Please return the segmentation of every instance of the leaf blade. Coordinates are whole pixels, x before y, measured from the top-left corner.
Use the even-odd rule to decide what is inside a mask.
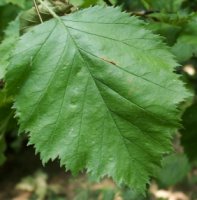
[[[107,175],[111,176],[119,183],[124,183],[140,191],[144,190],[149,177],[153,174],[155,166],[160,164],[162,154],[171,151],[170,142],[171,132],[176,130],[180,114],[175,105],[189,95],[176,75],[171,72],[176,64],[166,47],[161,43],[159,38],[143,28],[142,24],[134,17],[130,18],[126,13],[121,13],[119,9],[95,7],[63,17],[58,21],[54,19],[44,23],[23,36],[17,46],[6,76],[7,88],[10,93],[15,94],[15,106],[22,131],[30,132],[30,143],[35,145],[36,149],[41,155],[43,162],[59,157],[62,165],[64,165],[74,173],[86,168],[97,178]]]

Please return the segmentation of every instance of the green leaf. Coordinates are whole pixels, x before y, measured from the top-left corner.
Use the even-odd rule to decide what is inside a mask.
[[[145,0],[149,5],[149,9],[157,10],[162,11],[171,12],[169,13],[174,12],[178,12],[176,11],[180,9],[182,4],[185,0],[159,0],[160,1],[156,0]]]
[[[156,13],[150,14],[147,16],[148,26],[153,32],[159,34],[164,37],[165,42],[167,42],[170,46],[174,45],[175,42],[176,44],[177,39],[182,31],[184,30],[184,28],[193,16],[193,14],[188,15],[188,14],[180,12],[170,14],[168,13],[164,13],[160,12],[162,13]]]
[[[152,22],[148,24],[148,28],[153,31],[153,32],[162,36],[163,36],[164,41],[169,45],[174,45],[174,43],[175,43],[179,33],[180,33],[181,29],[181,27],[162,22]]]
[[[177,41],[175,45],[173,46],[172,51],[176,56],[179,61],[182,62],[186,61],[192,57],[195,56],[197,56],[197,36],[196,38],[197,32],[197,25],[196,27],[197,22],[197,18],[195,15],[184,28],[184,29],[180,35],[177,39]]]
[[[187,175],[190,169],[190,166],[187,157],[183,154],[176,154],[178,153],[167,156],[163,159],[162,164],[162,168],[158,170],[156,174],[157,180],[161,185],[167,187],[172,186],[178,183],[184,179]]]
[[[26,4],[25,0],[6,0],[7,3],[11,3],[20,7],[23,8],[25,7],[25,2]]]
[[[103,4],[105,2],[102,0],[84,0],[81,6],[83,7],[87,7],[93,5],[95,5],[101,3]]]
[[[6,1],[4,0],[0,0],[0,6],[2,6],[6,4]]]
[[[124,183],[140,191],[144,190],[149,178],[159,164],[163,154],[170,151],[171,147],[170,142],[171,134],[177,129],[180,111],[175,106],[189,95],[182,83],[172,71],[176,64],[168,50],[159,37],[144,29],[143,24],[137,19],[125,13],[121,13],[119,8],[92,7],[57,19],[53,19],[38,26],[22,36],[12,57],[6,77],[8,91],[15,99],[16,116],[18,117],[21,131],[29,132],[30,138],[30,144],[34,144],[37,152],[39,152],[44,163],[51,159],[59,158],[62,165],[69,169],[75,174],[85,168],[94,176],[98,178],[109,175],[118,183]]]
[[[12,108],[11,110],[12,103],[11,105],[12,101],[8,99],[6,99],[6,101],[2,106],[1,104],[0,110],[1,114],[0,112],[0,135],[4,135],[7,131],[14,131],[12,130],[16,129],[16,123],[14,119],[13,118],[13,113],[14,115]]]
[[[167,12],[169,14],[174,12],[178,12],[176,11],[179,10],[182,4],[185,0],[150,0],[142,0],[138,1],[130,0],[117,0],[117,2],[122,3],[124,4],[126,8],[127,8],[131,11],[132,10],[140,10],[144,9],[146,10]]]
[[[4,90],[0,90],[0,165],[2,165],[5,161],[6,159],[4,153],[6,149],[5,136],[6,131],[8,131],[12,129],[15,122],[13,119],[13,111],[11,109],[12,103],[12,99],[7,97],[6,96],[6,91]],[[14,121],[14,123],[12,122]]]
[[[102,0],[72,0],[69,2],[76,6],[83,7],[83,8],[95,5],[105,5],[105,2]],[[110,0],[111,3],[113,3],[115,2]]]
[[[5,38],[0,45],[0,58],[1,56],[0,63],[0,79],[4,78],[6,68],[9,62],[10,52],[13,48],[16,42],[19,37],[19,23],[17,18],[16,20],[10,23],[5,31]]]
[[[25,2],[26,4],[25,0],[0,0],[0,6],[10,3],[11,3],[20,7],[23,8],[25,7]]]

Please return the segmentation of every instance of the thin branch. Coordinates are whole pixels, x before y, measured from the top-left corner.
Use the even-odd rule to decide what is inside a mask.
[[[34,0],[34,5],[39,18],[41,23],[43,23],[42,17],[41,17],[38,6],[37,5],[36,0]]]
[[[38,0],[42,6],[43,5],[47,10],[48,8],[49,13],[55,18],[59,20],[60,20],[59,16],[44,2],[42,0]]]

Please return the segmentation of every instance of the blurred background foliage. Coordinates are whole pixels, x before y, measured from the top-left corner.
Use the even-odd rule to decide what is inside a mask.
[[[100,183],[96,183],[92,182],[91,178],[82,174],[77,178],[71,178],[70,174],[59,169],[59,163],[48,164],[45,168],[40,165],[39,158],[34,155],[34,150],[30,147],[26,148],[27,142],[27,138],[23,135],[18,135],[18,127],[11,109],[13,99],[5,94],[3,77],[5,73],[6,67],[9,63],[9,56],[17,40],[22,33],[20,30],[26,26],[29,28],[30,21],[33,20],[33,26],[39,23],[35,17],[29,18],[33,4],[33,0],[0,0],[0,166],[0,200],[9,199],[21,200],[25,199],[36,200],[61,200],[65,199],[86,200],[96,199],[101,200],[144,200],[149,199],[184,200],[197,200],[197,92],[197,0],[71,0],[68,2],[74,5],[73,9],[67,10],[65,14],[83,8],[96,5],[111,6],[119,6],[123,11],[127,12],[132,16],[136,16],[144,21],[146,27],[155,33],[160,35],[174,55],[177,62],[177,67],[174,72],[183,75],[182,79],[193,94],[193,98],[182,104],[179,109],[182,109],[182,127],[174,136],[173,140],[174,150],[173,154],[164,156],[161,168],[156,169],[155,176],[152,180],[146,197],[141,196],[130,189],[123,186],[117,186],[109,179],[105,179]],[[56,0],[64,3],[64,0]]]

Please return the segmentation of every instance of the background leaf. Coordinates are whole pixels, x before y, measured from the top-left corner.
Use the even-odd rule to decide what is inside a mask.
[[[177,59],[181,62],[186,61],[192,57],[195,56],[197,56],[197,37],[196,39],[197,31],[197,18],[195,15],[184,28],[182,32],[178,38],[176,43],[173,47],[172,50],[175,55],[176,55]]]
[[[0,58],[1,56],[0,63],[0,79],[4,78],[5,72],[5,70],[9,62],[9,60],[8,62],[12,50],[16,42],[19,37],[19,22],[17,18],[15,21],[11,22],[5,31],[5,35],[4,37],[5,39],[1,42],[0,47]]]
[[[162,162],[162,168],[157,171],[156,176],[159,183],[161,185],[166,187],[173,186],[173,185],[178,183],[184,179],[187,175],[190,169],[190,166],[187,158],[184,154],[180,154],[176,153],[165,157]]]
[[[148,28],[150,28],[153,32],[163,36],[164,41],[169,45],[172,46],[177,42],[177,38],[181,35],[184,30],[184,28],[188,23],[191,19],[193,15],[192,14],[188,15],[187,13],[165,13],[159,12],[161,13],[155,13],[149,14],[146,20],[148,23]],[[182,52],[184,50],[180,49],[177,49],[177,54]]]
[[[6,96],[6,91],[4,90],[0,90],[0,165],[2,165],[5,161],[6,159],[4,153],[6,149],[5,135],[7,131],[8,131],[12,130],[16,123],[14,119],[13,121],[13,112],[11,109],[12,103],[12,99],[7,97]]]
[[[26,7],[25,6],[26,1],[24,0],[0,0],[0,6],[10,3],[11,3],[18,6],[22,8]]]

